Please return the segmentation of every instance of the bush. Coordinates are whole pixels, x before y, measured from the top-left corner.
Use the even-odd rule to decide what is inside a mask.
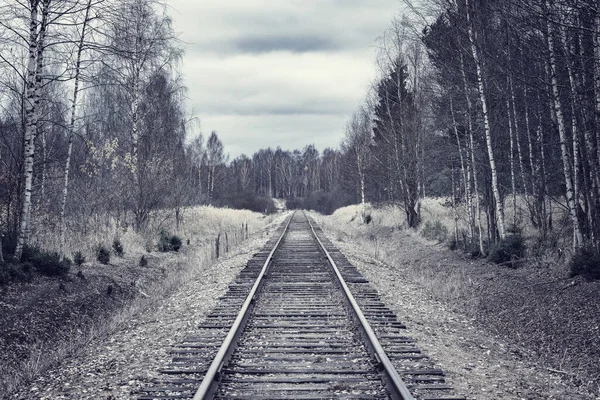
[[[337,209],[352,203],[351,199],[346,192],[339,190],[334,190],[329,192],[320,191],[312,192],[304,201],[304,208],[316,211],[325,215],[331,215]]]
[[[182,246],[182,242],[181,238],[176,235],[174,235],[170,237],[169,242],[171,249],[172,250],[177,252],[181,247]]]
[[[454,251],[458,249],[459,242],[458,242],[454,236],[452,236],[446,243],[447,248],[450,250]]]
[[[7,264],[7,271],[11,280],[16,281],[27,282],[31,281],[33,277],[32,272],[34,265],[30,262],[25,262],[20,264]]]
[[[0,286],[8,284],[13,281],[18,281],[29,282],[32,280],[33,276],[32,272],[33,266],[30,262],[26,262],[19,264],[14,263],[10,262],[5,262],[7,263],[0,264]]]
[[[161,231],[160,234],[157,246],[158,250],[161,252],[177,251],[181,248],[182,242],[181,238],[176,235],[171,235],[165,231]]]
[[[511,267],[516,267],[521,259],[525,257],[526,245],[523,236],[518,234],[514,235],[510,235],[506,237],[499,242],[495,244],[490,248],[488,258],[492,262],[499,264],[510,264]]]
[[[75,260],[73,260],[76,265],[80,267],[86,260],[82,253],[80,251],[78,251],[73,254],[74,259]]]
[[[253,193],[248,192],[244,193],[240,193],[232,194],[218,202],[219,206],[225,206],[237,209],[243,209],[266,214],[271,214],[276,212],[276,208],[272,199],[268,197],[258,196]]]
[[[424,225],[421,231],[421,235],[430,240],[435,240],[439,242],[445,242],[448,236],[448,230],[444,224],[437,220],[433,222],[427,221]]]
[[[148,265],[148,261],[144,255],[142,255],[139,261],[139,266],[142,267],[146,267]]]
[[[100,244],[97,248],[96,253],[96,258],[100,263],[105,264],[105,265],[109,263],[110,259],[110,252],[105,246],[101,245]]]
[[[579,250],[573,255],[569,264],[571,277],[578,275],[581,275],[587,279],[594,280],[600,279],[600,255],[595,250],[585,248]]]
[[[114,251],[117,256],[122,257],[124,253],[123,245],[122,244],[120,240],[121,239],[115,238],[113,241],[112,247]]]
[[[36,248],[25,246],[22,256],[22,260],[23,264],[28,263],[42,274],[48,276],[64,276],[69,272],[71,265],[71,260],[65,257],[61,262],[60,259],[60,255],[55,252],[45,252]]]
[[[289,198],[288,200],[287,198],[285,203],[288,210],[296,210],[303,209],[305,208],[304,204],[304,200],[300,198]]]

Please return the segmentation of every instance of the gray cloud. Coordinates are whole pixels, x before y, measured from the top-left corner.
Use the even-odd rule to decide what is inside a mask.
[[[187,45],[182,70],[189,92],[190,109],[200,118],[203,133],[216,130],[233,158],[243,152],[249,154],[263,147],[301,148],[312,142],[320,148],[337,146],[343,134],[346,120],[364,99],[368,87],[377,74],[373,45],[389,24],[400,3],[395,0],[166,0],[170,6],[175,28]]]
[[[294,53],[298,53],[320,51],[329,51],[339,49],[340,46],[330,39],[323,37],[298,35],[296,36],[280,36],[274,35],[272,36],[254,36],[238,38],[234,40],[234,47],[238,50],[245,53],[254,53],[258,54],[262,53],[280,51],[288,51]]]

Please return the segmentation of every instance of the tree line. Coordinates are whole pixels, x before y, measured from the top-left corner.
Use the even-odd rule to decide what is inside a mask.
[[[185,89],[177,69],[183,53],[164,5],[154,0],[9,0],[0,5],[0,226],[5,252],[19,258],[24,247],[34,245],[40,226],[56,231],[62,254],[66,234],[111,218],[144,230],[153,211],[174,208],[177,222],[184,206],[210,204],[273,211],[272,198],[288,199],[288,206],[313,208],[327,213],[348,203],[385,202],[398,204],[405,210],[407,226],[417,227],[421,221],[421,201],[427,196],[449,196],[457,220],[464,219],[466,231],[460,233],[466,244],[482,255],[493,245],[515,234],[527,222],[537,229],[541,239],[550,241],[557,226],[570,228],[570,242],[575,249],[599,249],[600,173],[600,9],[594,0],[432,0],[415,4],[405,0],[412,12],[396,17],[380,39],[377,63],[380,73],[357,110],[349,119],[339,149],[318,150],[311,144],[301,150],[265,149],[230,160],[216,132],[190,140],[195,120],[185,113]]]
[[[152,0],[29,0],[25,2],[6,0],[0,6],[0,208],[3,248],[18,261],[25,247],[35,245],[35,237],[41,226],[51,227],[59,238],[61,257],[67,232],[84,231],[89,217],[97,219],[105,215],[120,215],[127,209],[135,215],[135,224],[142,228],[151,209],[178,203],[179,199],[171,186],[182,186],[179,172],[186,160],[185,140],[189,124],[184,111],[185,89],[178,75],[177,67],[182,51],[164,5]]]
[[[600,6],[593,0],[432,0],[418,4],[406,1],[412,12],[395,18],[391,27],[381,38],[378,62],[381,73],[359,110],[352,116],[344,143],[353,155],[354,165],[368,199],[398,201],[405,210],[409,227],[419,225],[421,200],[427,195],[451,195],[453,205],[465,209],[468,242],[484,255],[490,246],[516,234],[527,222],[537,229],[542,240],[548,239],[559,224],[571,230],[570,241],[574,249],[599,250],[600,174]],[[558,206],[569,219],[556,221]]]
[[[181,220],[183,207],[199,204],[210,204],[252,209],[263,212],[274,212],[273,198],[308,198],[314,193],[329,193],[340,188],[340,152],[328,148],[321,154],[312,144],[301,150],[263,149],[248,157],[244,155],[230,160],[216,131],[205,137],[195,132],[197,120],[185,112],[186,89],[178,70],[183,52],[165,5],[157,0],[7,0],[0,5],[0,218],[0,263],[6,255],[18,261],[27,247],[38,247],[40,235],[50,233],[58,244],[52,250],[64,257],[66,237],[87,232],[90,228],[111,222],[141,231],[145,230],[153,213],[165,209],[175,210],[176,223]],[[342,195],[328,207],[341,204]]]

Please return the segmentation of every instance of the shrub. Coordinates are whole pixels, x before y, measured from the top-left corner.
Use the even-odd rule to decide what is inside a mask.
[[[287,198],[285,203],[288,210],[294,210],[303,209],[305,208],[303,199],[299,198],[289,198],[288,200]]]
[[[115,238],[113,241],[112,247],[114,251],[117,256],[122,257],[124,253],[123,245],[122,244],[120,240],[121,239]]]
[[[171,235],[167,232],[163,230],[159,235],[159,239],[157,245],[158,250],[161,252],[177,251],[181,248],[182,242],[181,238],[176,235]]]
[[[75,260],[73,260],[76,265],[80,267],[86,260],[82,253],[80,251],[78,251],[73,254],[74,259]]]
[[[33,277],[32,273],[33,265],[31,262],[25,262],[20,264],[10,264],[10,263],[6,265],[6,270],[8,273],[11,280],[14,281],[30,282]]]
[[[592,249],[585,248],[579,250],[573,255],[569,264],[570,270],[570,276],[583,275],[586,279],[595,280],[600,279],[600,255]]]
[[[459,244],[455,237],[453,235],[446,243],[446,245],[448,249],[453,251],[457,250]]]
[[[424,225],[421,231],[421,235],[428,239],[437,241],[441,243],[446,241],[448,234],[448,230],[444,224],[437,220],[433,222],[427,221]]]
[[[105,265],[109,263],[110,259],[110,252],[105,246],[101,245],[99,245],[96,250],[96,258],[100,263],[105,264]]]
[[[322,214],[329,215],[339,208],[352,203],[351,199],[346,192],[339,190],[334,190],[329,192],[321,191],[312,192],[304,201],[304,208],[316,211]]]
[[[230,207],[236,209],[246,209],[248,210],[266,214],[271,214],[276,212],[276,208],[273,200],[269,197],[258,196],[250,192],[238,193],[230,195],[227,197],[222,199],[217,203],[220,205]]]
[[[61,276],[66,275],[69,271],[72,263],[70,259],[65,257],[61,262],[60,255],[55,252],[46,252],[34,247],[25,246],[23,252],[21,262],[24,263],[28,263],[42,274],[48,276]]]
[[[513,235],[509,235],[491,247],[489,251],[488,260],[497,264],[510,264],[511,267],[516,267],[518,263],[525,255],[526,247],[524,239],[522,235],[517,234]]]
[[[182,241],[180,237],[176,235],[174,235],[170,237],[169,241],[170,247],[171,245],[171,250],[176,251],[176,252],[180,249],[182,245]]]
[[[142,255],[139,261],[139,265],[140,267],[144,267],[148,265],[148,261],[144,255]]]

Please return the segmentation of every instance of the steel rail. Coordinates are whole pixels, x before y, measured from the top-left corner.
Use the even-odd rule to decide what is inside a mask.
[[[243,328],[243,322],[246,318],[251,304],[253,303],[254,297],[260,286],[262,280],[266,272],[274,254],[286,233],[295,213],[294,212],[288,221],[282,233],[266,260],[253,286],[241,308],[233,324],[223,342],[193,398],[193,400],[204,400],[209,393],[216,378],[222,367],[228,352],[235,339]]]
[[[335,262],[317,235],[313,225],[304,212],[306,218],[309,223],[312,233],[319,244],[323,252],[326,256],[348,300],[352,307],[354,312],[358,319],[362,328],[366,335],[371,347],[375,353],[376,358],[384,369],[395,393],[402,400],[414,400],[414,398],[393,365],[380,343],[376,335],[368,321],[364,315],[341,274]]]

